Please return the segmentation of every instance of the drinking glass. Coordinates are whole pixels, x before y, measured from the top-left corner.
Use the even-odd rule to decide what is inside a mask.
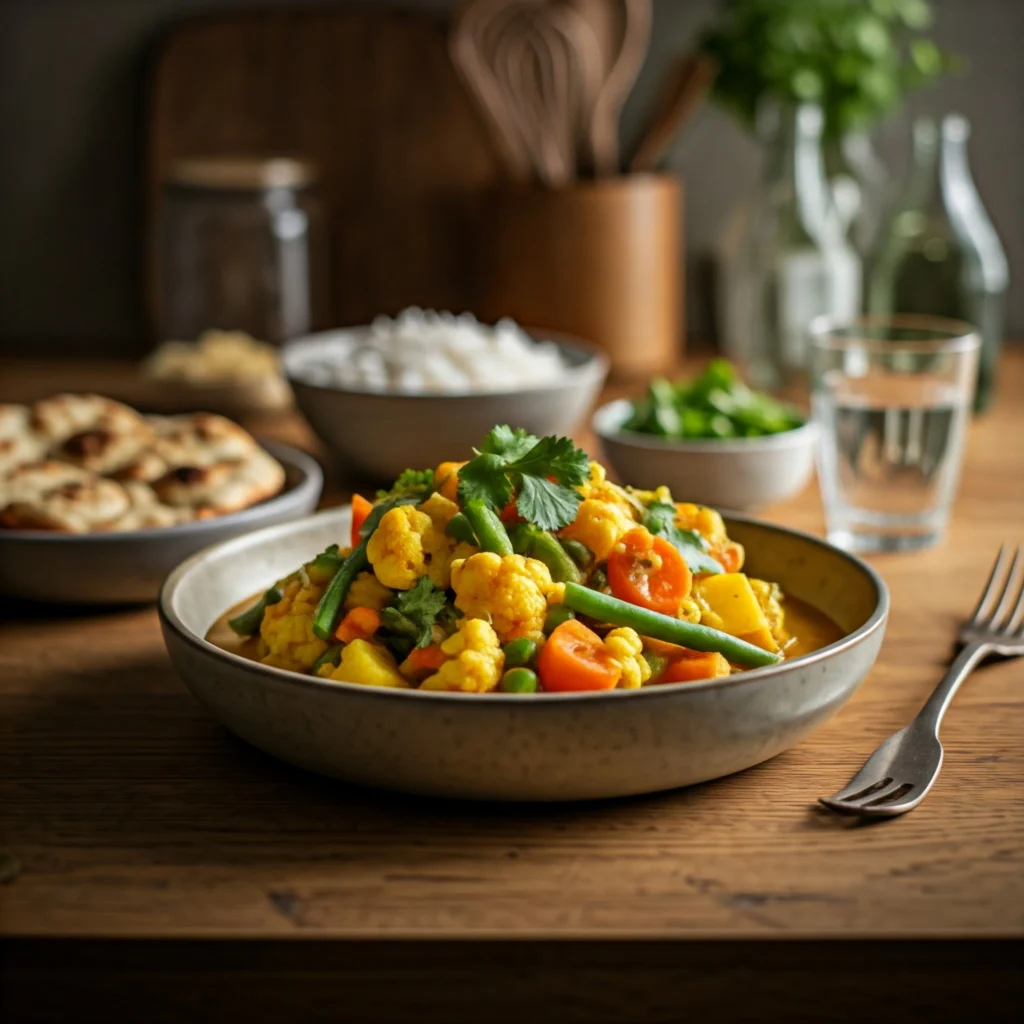
[[[944,534],[957,485],[977,373],[980,336],[971,325],[926,315],[866,316],[846,321],[826,316],[815,319],[811,326],[812,409],[820,428],[818,469],[830,542],[856,553],[917,550],[937,543]]]

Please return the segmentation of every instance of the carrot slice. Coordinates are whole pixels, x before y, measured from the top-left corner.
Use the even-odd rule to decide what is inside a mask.
[[[335,638],[341,642],[346,643],[356,639],[369,639],[379,629],[381,621],[379,613],[374,608],[363,606],[358,606],[351,609],[342,619],[335,632]]]
[[[354,549],[360,543],[360,530],[373,508],[372,502],[358,494],[354,494],[351,502],[352,510],[351,545]]]
[[[443,653],[439,644],[431,644],[426,647],[413,649],[401,664],[400,670],[405,676],[415,679],[422,679],[437,672],[448,659]]]
[[[659,678],[659,683],[696,681],[730,675],[731,670],[730,665],[723,655],[717,652],[691,652],[690,654],[671,663]]]
[[[614,689],[621,675],[621,667],[605,650],[600,637],[576,619],[570,619],[559,625],[550,635],[541,649],[537,663],[537,669],[543,690],[560,692]]]
[[[692,583],[691,572],[679,551],[666,538],[654,536],[641,526],[628,532],[613,549],[607,560],[607,578],[613,594],[621,600],[664,614],[675,615],[681,602],[689,595]]]
[[[745,553],[743,548],[738,542],[728,541],[721,547],[711,552],[712,555],[722,566],[726,574],[739,572],[743,565]]]

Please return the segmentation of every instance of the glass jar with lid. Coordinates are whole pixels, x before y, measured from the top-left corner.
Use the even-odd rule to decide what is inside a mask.
[[[158,242],[157,328],[160,339],[193,340],[209,329],[238,330],[275,345],[326,324],[326,231],[322,208],[315,194],[316,174],[312,164],[292,158],[187,158],[171,164],[164,178]]]

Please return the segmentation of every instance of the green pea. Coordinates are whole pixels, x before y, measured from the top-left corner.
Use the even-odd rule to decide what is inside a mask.
[[[509,668],[528,667],[534,664],[538,651],[538,645],[536,641],[525,636],[511,641],[504,646],[503,650],[505,661],[505,666]]]
[[[532,693],[537,691],[539,684],[537,674],[528,668],[516,667],[504,673],[500,685],[502,691],[512,693]]]
[[[644,649],[642,655],[647,662],[651,670],[650,682],[655,682],[664,672],[668,665],[668,658],[661,655],[658,655]]]
[[[575,612],[563,604],[554,604],[548,610],[545,619],[543,629],[545,635],[548,635],[564,622],[575,617]]]

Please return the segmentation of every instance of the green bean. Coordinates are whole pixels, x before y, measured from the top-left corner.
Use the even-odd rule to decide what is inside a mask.
[[[255,604],[245,611],[227,621],[229,626],[239,636],[253,636],[259,632],[266,608],[279,602],[283,596],[282,591],[275,586],[268,589]]]
[[[405,495],[396,495],[377,502],[361,528],[361,540],[338,568],[317,604],[313,619],[313,633],[322,640],[330,640],[340,619],[344,601],[352,582],[358,574],[368,568],[367,546],[370,538],[387,512],[402,505],[419,503],[420,497]]]
[[[458,541],[477,545],[477,540],[469,521],[463,513],[459,512],[449,521],[445,529],[445,533],[450,537]]]
[[[549,607],[544,620],[543,629],[545,635],[550,635],[556,628],[567,620],[575,618],[575,612],[565,604],[556,604]],[[568,587],[573,584],[567,584]]]
[[[594,556],[590,549],[580,542],[572,539],[564,539],[559,541],[563,548],[580,570],[590,567],[594,560]]]
[[[565,605],[602,623],[633,628],[641,635],[701,651],[722,653],[729,661],[748,667],[758,667],[773,664],[780,660],[780,656],[720,631],[648,610],[569,582],[565,588]]]
[[[540,561],[547,566],[554,582],[580,582],[582,577],[577,565],[557,538],[551,533],[531,524],[521,523],[514,528],[511,534],[514,553],[523,554]]]
[[[507,643],[503,648],[504,658],[504,663],[507,668],[530,667],[534,664],[538,651],[538,645],[536,641],[527,637],[521,637]]]
[[[329,583],[315,609],[313,621],[313,633],[322,640],[330,640],[338,623],[344,601],[352,582],[358,574],[369,566],[367,551],[368,538],[363,538],[341,565]]]
[[[518,667],[505,672],[499,684],[501,691],[512,693],[532,693],[537,691],[539,684],[537,673],[528,668]]]
[[[513,546],[504,525],[497,514],[481,499],[472,499],[466,503],[463,511],[479,543],[481,550],[496,553],[502,556],[513,554]]]
[[[329,664],[336,668],[340,661],[341,653],[343,645],[339,643],[328,647],[314,663],[311,670],[312,674],[316,675],[318,671],[323,665]]]

